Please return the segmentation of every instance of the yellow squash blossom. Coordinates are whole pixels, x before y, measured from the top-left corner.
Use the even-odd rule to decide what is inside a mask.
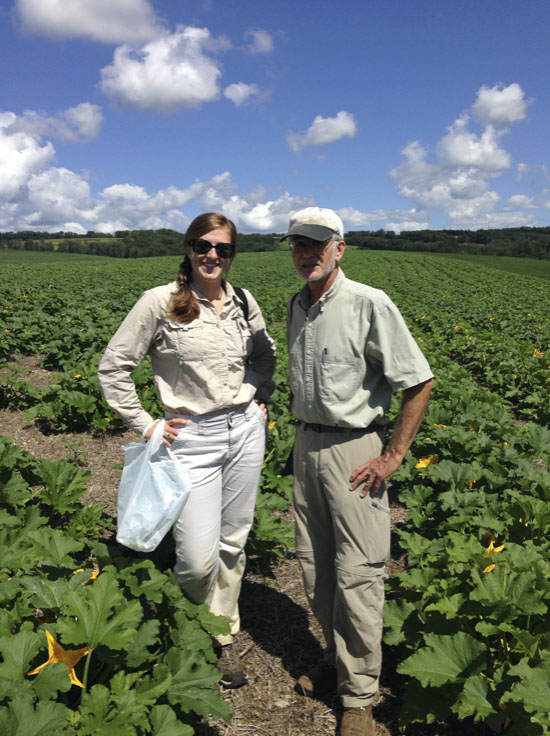
[[[99,570],[93,570],[89,579],[93,581],[97,578],[99,574]],[[74,575],[86,571],[84,568],[79,568],[75,570],[74,570],[72,574]]]
[[[46,634],[48,645],[48,660],[41,665],[27,673],[27,675],[32,675],[36,674],[50,663],[65,663],[69,670],[69,677],[72,684],[84,688],[84,686],[76,675],[74,668],[79,661],[90,652],[87,646],[76,650],[67,651],[54,639],[50,632],[46,630]]]
[[[486,574],[492,571],[496,566],[495,564],[491,564],[489,565],[483,569],[483,573]]]
[[[493,552],[497,553],[501,552],[504,548],[504,544],[497,547],[494,546],[494,540],[492,539],[491,538],[489,546],[486,553],[483,557],[490,558]]]
[[[273,430],[276,425],[276,420],[271,420],[269,423],[268,428],[270,432]]]
[[[433,455],[426,458],[421,458],[417,463],[415,467],[418,469],[422,469],[428,467],[431,463],[436,462],[437,458],[435,455]]]
[[[536,347],[533,352],[533,356],[536,357],[542,357],[543,355],[543,353],[539,350]]]
[[[433,425],[434,427],[442,429],[447,428],[447,425],[438,423],[437,423]]]

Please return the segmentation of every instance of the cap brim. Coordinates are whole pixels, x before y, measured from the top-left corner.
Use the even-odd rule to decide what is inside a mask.
[[[290,236],[299,236],[299,235],[313,239],[322,242],[337,234],[331,229],[324,226],[312,224],[296,224],[290,228],[289,232],[280,238],[281,241],[286,239]]]

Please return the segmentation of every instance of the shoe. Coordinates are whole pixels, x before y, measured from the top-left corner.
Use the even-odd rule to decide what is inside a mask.
[[[312,668],[306,673],[300,676],[295,683],[294,690],[298,693],[306,697],[320,697],[336,690],[337,683],[336,668],[327,664],[323,663]]]
[[[243,664],[235,650],[232,644],[223,646],[217,650],[219,659],[217,664],[218,670],[222,673],[220,683],[224,687],[228,689],[237,689],[248,683],[246,670],[244,669]]]
[[[340,726],[339,736],[375,736],[375,724],[372,712],[372,705],[365,707],[360,707],[344,708],[344,710]]]

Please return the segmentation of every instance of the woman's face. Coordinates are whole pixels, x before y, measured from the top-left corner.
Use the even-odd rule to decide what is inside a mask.
[[[203,286],[217,284],[221,284],[224,272],[226,271],[231,261],[231,258],[223,258],[219,256],[214,247],[204,254],[195,253],[190,245],[187,245],[187,252],[191,262],[193,275],[193,282],[199,289]],[[222,243],[227,244],[231,243],[231,233],[228,225],[211,231],[201,236],[200,240],[206,241],[210,243],[214,246]]]

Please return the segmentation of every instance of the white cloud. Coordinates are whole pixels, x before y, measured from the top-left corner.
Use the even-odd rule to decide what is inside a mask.
[[[106,43],[141,42],[154,38],[162,31],[160,22],[148,0],[16,0],[16,6],[23,28],[26,32],[47,37],[62,38],[82,37]]]
[[[224,89],[224,96],[232,101],[235,105],[240,106],[248,102],[251,97],[260,95],[260,89],[257,84],[248,84],[242,82],[231,84]]]
[[[416,221],[405,221],[401,222],[388,222],[384,229],[388,231],[392,231],[398,233],[405,231],[413,231],[424,230],[429,228],[429,222],[427,221],[420,222]]]
[[[123,45],[115,50],[113,63],[101,70],[101,90],[127,106],[142,109],[152,109],[167,112],[183,107],[198,107],[219,97],[218,79],[221,73],[220,65],[217,61],[206,55],[205,51],[223,50],[228,47],[226,39],[213,39],[208,29],[179,26],[174,34],[166,34],[138,49]]]
[[[7,130],[9,134],[17,132],[25,132],[33,135],[57,138],[69,142],[83,142],[91,140],[99,135],[103,118],[100,106],[86,102],[57,113],[53,116],[27,109],[22,116],[18,116]]]
[[[484,85],[478,90],[476,102],[472,106],[474,117],[482,123],[498,126],[504,126],[525,119],[527,107],[532,101],[525,100],[524,92],[518,83],[513,83],[505,87],[502,83],[491,87]]]
[[[502,134],[497,132],[493,125],[488,125],[479,136],[468,129],[469,118],[464,114],[456,120],[449,128],[449,132],[439,142],[437,148],[443,164],[450,167],[473,167],[489,176],[496,175],[510,168],[511,164],[511,156],[499,144],[499,139]]]
[[[513,207],[519,207],[525,209],[535,209],[540,207],[540,203],[537,203],[534,197],[530,197],[522,194],[517,194],[519,195],[514,195],[508,198],[507,205]]]
[[[34,175],[28,181],[28,197],[25,207],[32,215],[35,226],[44,229],[71,220],[93,217],[93,204],[90,194],[89,184],[77,174],[64,168],[51,168]]]
[[[12,113],[0,113],[0,170],[3,174],[0,178],[0,199],[10,202],[19,200],[25,197],[26,188],[29,180],[32,175],[42,170],[44,166],[50,162],[56,152],[50,142],[41,146],[36,137],[25,132],[6,133],[10,126],[17,120],[17,116]]]
[[[489,185],[489,180],[499,178],[512,168],[512,157],[502,144],[502,140],[509,129],[503,127],[524,118],[527,105],[520,85],[513,84],[508,86],[481,87],[471,111],[483,125],[479,132],[472,129],[471,114],[466,110],[448,128],[446,134],[436,143],[434,160],[428,161],[428,150],[418,141],[411,142],[403,150],[404,161],[389,173],[397,183],[401,194],[414,202],[415,206],[426,213],[436,213],[450,219],[452,227],[465,228],[513,226],[517,222],[524,225],[528,216],[525,212],[511,212],[511,207],[528,208],[520,193],[507,201],[505,211],[498,211],[503,207],[501,195]],[[543,167],[532,167],[519,163],[517,170],[517,181],[528,175],[546,173]]]
[[[272,53],[274,46],[273,39],[270,33],[264,30],[247,30],[244,35],[245,39],[249,41],[248,49],[252,54],[267,53]]]
[[[316,116],[312,124],[305,133],[299,133],[290,131],[287,136],[287,141],[290,147],[294,152],[298,152],[303,147],[329,144],[347,136],[352,137],[356,135],[357,131],[357,125],[353,114],[345,111],[340,111],[334,118],[324,118],[320,115]]]

